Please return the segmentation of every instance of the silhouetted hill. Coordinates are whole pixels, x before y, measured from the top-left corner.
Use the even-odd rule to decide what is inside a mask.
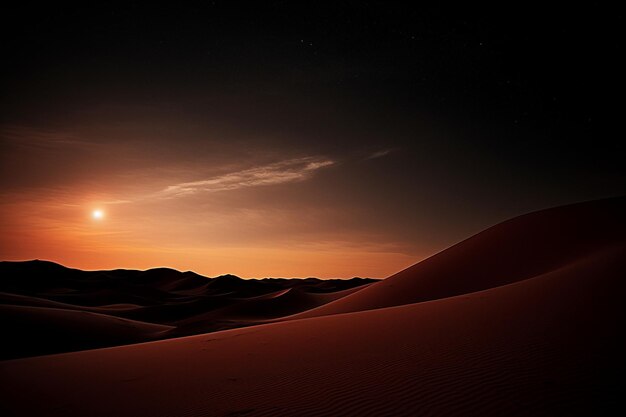
[[[336,299],[332,294],[344,294],[342,290],[359,287],[377,281],[372,279],[324,280],[314,278],[300,279],[243,279],[230,274],[212,278],[205,277],[190,271],[182,272],[169,268],[156,268],[143,271],[122,269],[95,271],[85,271],[69,268],[50,261],[33,260],[20,262],[0,261],[0,322],[9,341],[3,343],[1,359],[125,344],[251,325],[265,319],[300,312]],[[269,295],[286,290],[297,290],[301,297],[273,297]]]

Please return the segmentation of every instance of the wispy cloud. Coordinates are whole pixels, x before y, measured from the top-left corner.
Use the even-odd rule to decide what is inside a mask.
[[[273,185],[306,180],[313,176],[316,171],[335,164],[334,160],[312,157],[307,157],[287,160],[234,172],[221,175],[197,181],[181,183],[169,186],[159,193],[163,196],[170,197],[194,194],[201,192],[216,192],[251,187]]]
[[[393,148],[389,148],[391,149],[385,149],[374,152],[365,158],[367,160],[379,158],[383,157],[391,153],[396,150]]]

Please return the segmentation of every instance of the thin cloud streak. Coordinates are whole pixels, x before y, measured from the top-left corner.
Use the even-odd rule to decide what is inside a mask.
[[[371,154],[365,158],[365,160],[369,160],[384,157],[397,150],[397,148],[388,148],[390,149],[385,149],[377,151]]]
[[[189,195],[201,192],[217,192],[259,186],[264,186],[303,181],[312,177],[318,170],[335,164],[335,161],[313,157],[306,157],[287,160],[217,176],[203,180],[181,183],[169,186],[160,192],[161,196],[169,197]]]

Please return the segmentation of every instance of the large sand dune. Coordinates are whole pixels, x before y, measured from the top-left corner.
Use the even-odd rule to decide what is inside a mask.
[[[527,214],[504,222],[486,230],[386,279],[347,297],[313,310],[308,310],[293,317],[301,318],[372,309],[438,299],[490,288],[526,279],[561,267],[571,262],[617,244],[623,243],[626,235],[626,198],[615,198],[555,208]]]
[[[3,381],[2,406],[6,415],[69,416],[244,416],[493,415],[616,415],[623,412],[621,379],[624,371],[624,296],[626,269],[625,199],[616,199],[565,207],[532,214],[499,225],[393,277],[395,292],[381,284],[374,284],[331,303],[341,307],[337,313],[173,339],[133,345],[1,362],[0,369]],[[379,294],[381,306],[370,303]]]

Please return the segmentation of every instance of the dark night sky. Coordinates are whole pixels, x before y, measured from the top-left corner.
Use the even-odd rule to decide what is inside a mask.
[[[228,271],[215,271],[195,258],[164,261],[171,265],[208,272],[238,272],[244,275],[282,274],[331,276],[386,275],[508,217],[559,204],[624,194],[626,183],[621,119],[624,84],[622,13],[603,7],[534,8],[526,5],[440,10],[379,2],[264,2],[214,1],[195,6],[143,6],[129,1],[122,7],[28,7],[4,15],[1,134],[3,259],[45,257],[81,266],[148,266],[157,256],[137,265],[123,257],[110,236],[120,232],[134,249],[158,252],[171,248],[233,248],[229,255],[217,254]],[[100,239],[105,232],[87,232],[88,226],[70,221],[75,212],[55,211],[60,205],[88,210],[95,204],[116,211],[119,224],[108,227],[106,246]],[[252,260],[255,249],[273,250],[274,266],[286,247],[296,246],[303,261],[281,269]],[[362,261],[356,253],[376,253],[370,266],[358,268],[317,255],[335,250],[354,264]],[[90,238],[88,248],[49,251],[51,246],[72,245],[68,229]],[[145,195],[194,183],[184,198],[152,198]],[[267,184],[245,183],[240,179],[260,171],[273,175]],[[203,237],[190,238],[200,222]],[[199,220],[220,218],[219,227]],[[97,251],[97,261],[79,263]],[[202,180],[223,188],[207,190]],[[49,230],[45,237],[31,230]],[[140,236],[151,236],[148,247]],[[165,228],[168,236],[154,233]]]

